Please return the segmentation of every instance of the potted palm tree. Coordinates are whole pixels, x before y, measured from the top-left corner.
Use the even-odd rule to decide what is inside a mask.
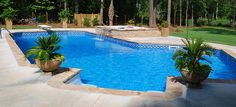
[[[169,35],[169,25],[167,21],[163,21],[161,24],[161,36],[164,37],[168,37]]]
[[[211,63],[210,61],[205,58],[205,56],[212,56],[214,53],[214,49],[208,45],[204,43],[204,41],[203,40],[199,38],[198,39],[192,38],[194,39],[187,39],[187,38],[184,40],[182,40],[185,45],[186,46],[182,48],[177,50],[176,51],[173,56],[173,58],[175,61],[175,65],[176,67],[180,72],[184,80],[191,84],[199,84],[203,81],[208,78],[209,74],[211,71],[212,70],[209,64]]]
[[[6,27],[8,29],[12,29],[12,24],[13,26],[12,20],[15,16],[17,11],[14,9],[10,7],[6,8],[8,9],[3,9],[3,11],[0,16],[1,18],[5,19]]]
[[[59,37],[54,33],[51,36],[47,37],[39,37],[37,41],[36,42],[37,46],[33,47],[26,52],[26,57],[34,56],[33,57],[33,58],[35,61],[37,66],[42,70],[46,72],[54,71],[60,67],[60,65],[64,59],[64,56],[61,54],[57,53],[57,51],[62,47],[58,46],[58,44],[60,41]]]
[[[70,13],[69,10],[65,9],[67,10],[61,10],[63,11],[59,12],[59,18],[62,23],[62,27],[64,28],[68,28],[67,27],[68,18],[70,17]]]

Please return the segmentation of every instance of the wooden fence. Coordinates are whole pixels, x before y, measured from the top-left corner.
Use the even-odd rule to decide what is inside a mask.
[[[90,21],[90,25],[93,26],[92,21],[95,17],[99,18],[97,19],[100,20],[100,14],[74,14],[74,18],[76,22],[74,22],[78,25],[76,26],[83,27],[84,26],[83,23],[84,18],[88,18]]]

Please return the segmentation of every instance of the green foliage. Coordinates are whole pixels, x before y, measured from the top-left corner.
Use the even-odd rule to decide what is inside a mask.
[[[148,12],[148,3],[150,3],[146,0],[141,0],[139,5],[137,6],[138,10],[137,12],[137,16],[141,17],[139,18],[147,19],[149,15]]]
[[[18,19],[25,19],[29,17],[33,11],[37,17],[41,14],[45,14],[45,11],[51,11],[49,15],[50,19],[56,22],[58,21],[58,14],[64,7],[63,2],[66,0],[0,0],[0,13],[2,13],[3,9],[7,9],[8,7],[12,7],[13,9],[20,10],[16,14]],[[193,13],[195,22],[197,22],[196,18],[197,19],[203,17],[207,18],[210,21],[216,19],[216,15],[218,19],[224,19],[232,21],[233,20],[234,10],[236,9],[236,5],[235,0],[189,0],[189,5],[188,18],[190,18],[192,14],[191,7],[193,4]],[[135,18],[135,22],[138,22],[144,24],[148,24],[149,10],[149,0],[114,0],[115,10],[115,15],[119,16],[117,24],[124,24],[128,21],[126,20]],[[68,9],[72,13],[78,10],[81,13],[88,14],[95,13],[99,13],[101,5],[99,0],[67,0],[68,5]],[[155,5],[157,12],[157,16],[156,14],[158,20],[166,20],[167,12],[167,6],[168,0],[155,0],[154,7]],[[172,0],[172,12],[171,19],[173,23],[174,17],[174,13],[176,16],[175,21],[177,25],[179,25],[180,11],[180,0]],[[102,7],[104,10],[104,23],[107,24],[108,22],[108,15],[108,8],[111,0],[104,0],[104,4]],[[184,25],[185,14],[186,10],[186,0],[182,0],[182,10],[181,15],[182,13],[182,25]],[[218,12],[216,12],[217,8],[218,3]],[[54,11],[50,10],[54,9]],[[197,25],[197,23],[194,24]]]
[[[0,3],[0,7],[1,9],[2,7],[2,12],[1,12],[0,13],[0,17],[4,19],[13,19],[16,15],[17,10],[13,9],[11,5],[12,5],[13,1],[12,3],[11,0],[1,0]],[[1,10],[0,8],[0,12]]]
[[[215,27],[209,26],[211,27],[203,27],[189,28],[178,28],[180,32],[171,32],[171,35],[174,36],[181,37],[185,38],[186,37],[187,29],[188,29],[189,37],[194,38],[201,38],[208,42],[217,43],[221,44],[232,45],[236,46],[236,30],[234,29],[222,27]]]
[[[33,47],[27,51],[26,56],[27,57],[33,56],[34,61],[36,59],[38,59],[44,61],[48,61],[54,59],[62,60],[64,59],[63,55],[62,55],[56,52],[62,47],[57,45],[60,41],[59,37],[54,33],[50,36],[46,37],[39,37],[37,41],[36,42],[37,46]]]
[[[195,39],[197,38],[187,39],[187,38],[184,40],[182,40],[185,45],[186,46],[181,49],[179,49],[174,53],[173,58],[175,61],[175,66],[180,70],[184,70],[188,72],[203,73],[209,72],[211,71],[211,67],[209,65],[210,61],[205,58],[205,56],[212,56],[214,53],[214,49],[208,45],[204,43],[204,42],[201,38]]]
[[[230,21],[227,19],[215,19],[217,20],[212,20],[210,23],[211,26],[230,26]]]
[[[100,8],[100,0],[78,0],[79,2],[79,8],[80,6],[79,11],[81,13],[89,14],[94,13],[98,13]],[[72,2],[73,4],[75,3],[73,2]]]
[[[0,3],[0,7],[8,7],[11,3],[11,1],[9,0],[1,0]]]
[[[99,23],[98,16],[95,16],[95,18],[93,18],[92,22],[93,26],[95,26],[99,25]]]
[[[16,10],[10,7],[6,8],[8,9],[4,9],[0,16],[1,18],[6,19],[13,19],[16,15],[17,10],[16,12]]]
[[[74,17],[73,22],[76,26],[78,22],[77,23],[77,19],[76,20]]]
[[[86,17],[83,19],[83,25],[86,27],[90,27],[91,26],[90,21],[90,19]]]
[[[52,2],[49,0],[36,0],[36,2],[32,3],[34,4],[29,7],[34,11],[49,11],[54,9],[55,7],[54,6],[54,2]]]
[[[131,25],[135,25],[135,21],[132,19],[130,20],[128,20],[128,24]]]
[[[197,26],[206,26],[208,24],[208,20],[205,18],[199,18],[197,21]]]
[[[45,22],[45,15],[42,14],[40,15],[37,16],[39,22]]]
[[[70,16],[71,15],[69,10],[65,9],[67,10],[64,10],[60,11],[58,15],[59,15],[60,22],[61,21],[67,21]]]
[[[192,19],[188,19],[187,22],[188,22],[188,26],[193,26],[192,23]]]
[[[164,28],[168,28],[169,26],[168,22],[167,21],[163,21],[161,24],[161,27]]]

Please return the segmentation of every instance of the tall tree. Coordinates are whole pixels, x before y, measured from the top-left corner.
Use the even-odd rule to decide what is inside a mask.
[[[67,10],[67,0],[64,0],[64,10]]]
[[[109,26],[112,26],[113,24],[114,10],[113,0],[111,0],[109,8]]]
[[[181,28],[182,24],[182,0],[180,0],[180,9],[179,13],[180,21],[179,20],[180,25],[179,25]]]
[[[103,25],[103,12],[104,4],[104,0],[101,0],[100,15],[100,23],[99,21],[100,25]]]
[[[188,27],[188,10],[189,2],[190,1],[186,0],[186,11],[185,9],[186,14],[185,25],[185,27]]]
[[[156,27],[156,22],[155,24],[156,20],[155,18],[154,14],[155,16],[154,4],[154,0],[149,0],[149,27],[154,28]]]
[[[191,11],[192,15],[191,13],[191,18],[192,26],[194,26],[194,9],[193,5],[194,1],[192,0],[191,7]]]
[[[171,0],[168,0],[168,10],[167,15],[168,13],[167,17],[167,19],[169,26],[171,23]]]
[[[218,19],[219,6],[219,2],[220,1],[216,0],[216,17],[214,18]]]
[[[53,4],[55,3],[48,0],[36,0],[36,1],[32,6],[31,4],[31,9],[33,9],[35,11],[44,11],[45,12],[46,22],[47,24],[48,22],[48,11],[53,10],[55,8]]]
[[[148,1],[146,0],[140,0],[137,4],[137,9],[138,7],[137,11],[137,15],[141,18],[141,23],[143,26],[144,20],[144,19],[148,18]]]

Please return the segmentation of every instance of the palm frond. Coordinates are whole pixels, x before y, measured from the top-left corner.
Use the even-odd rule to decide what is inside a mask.
[[[190,39],[186,38],[181,40],[184,44],[186,46],[181,49],[176,50],[176,51],[173,56],[173,60],[175,60],[175,65],[179,70],[183,69],[187,69],[191,71],[198,72],[199,67],[201,67],[202,66],[201,61],[205,61],[209,63],[212,63],[207,59],[202,56],[210,56],[214,54],[214,49],[210,46],[204,43],[204,40],[200,38],[192,38]]]
[[[26,52],[26,57],[30,57],[30,56],[34,55],[33,59],[38,59],[46,61],[50,60],[54,58],[56,57],[54,56],[62,55],[57,53],[57,52],[61,47],[62,46],[58,46],[59,41],[60,43],[60,38],[54,33],[52,33],[52,35],[47,37],[41,36],[43,37],[38,37],[38,40],[34,42],[38,45],[37,46],[33,47]]]

